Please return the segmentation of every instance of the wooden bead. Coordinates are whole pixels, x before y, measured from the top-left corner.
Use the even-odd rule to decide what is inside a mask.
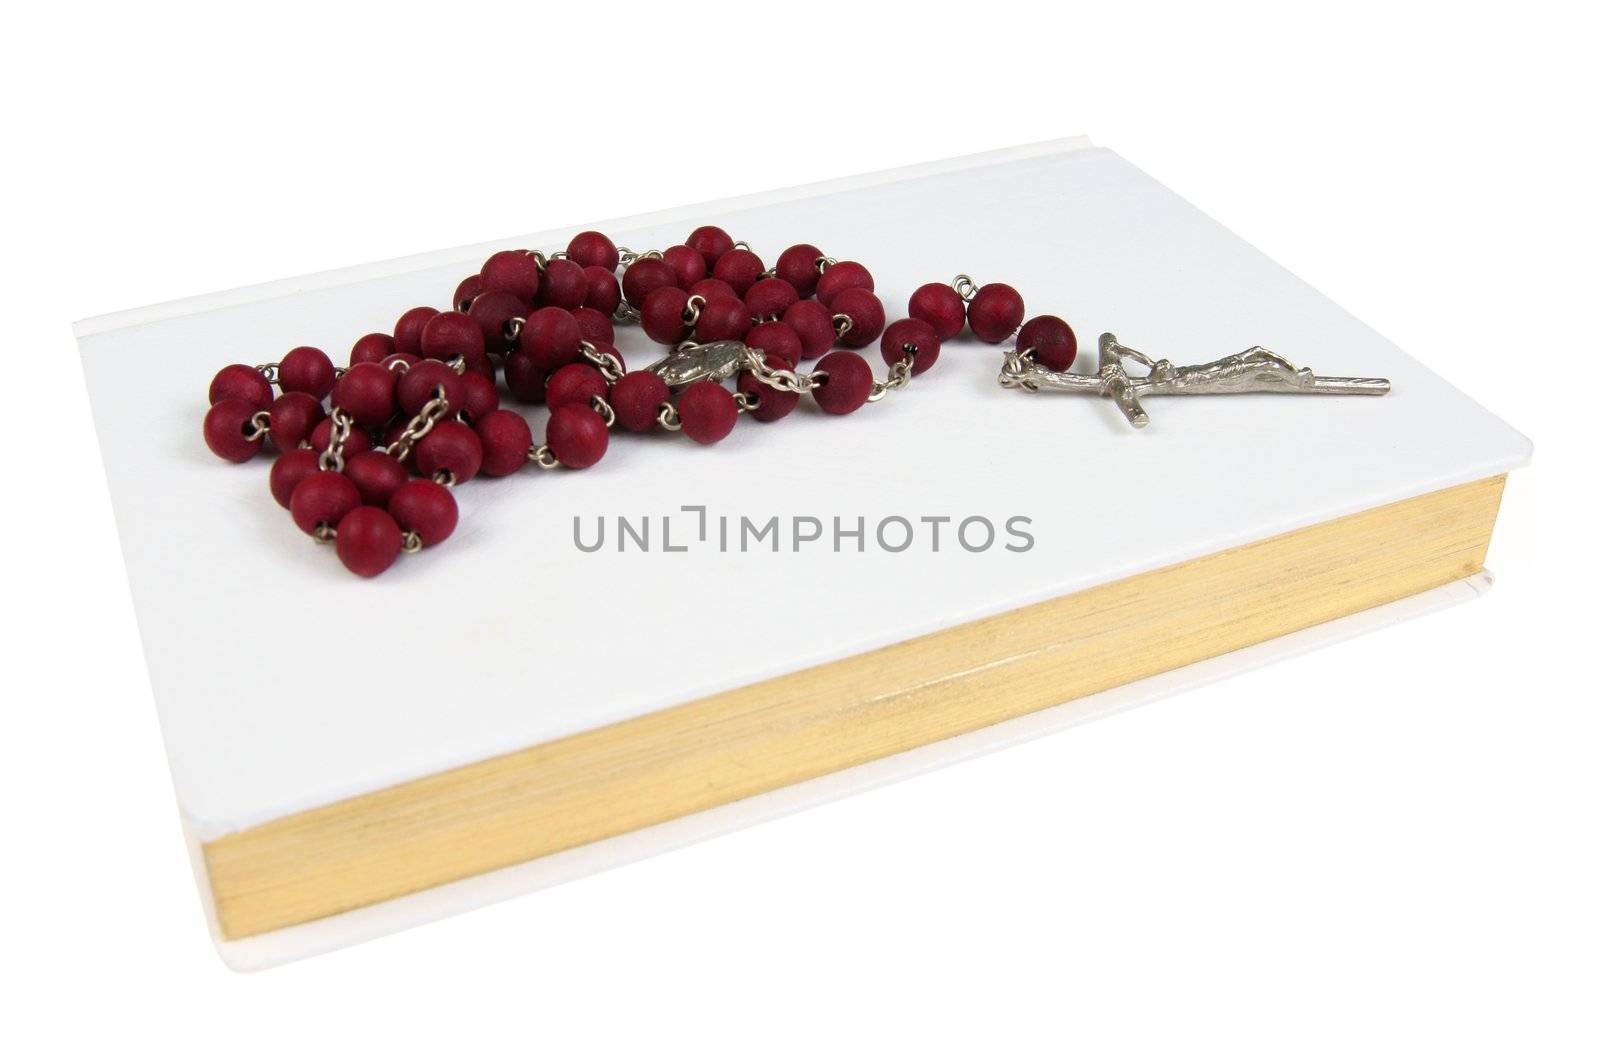
[[[860,288],[870,292],[875,289],[874,279],[869,271],[860,263],[852,261],[840,261],[826,267],[819,277],[815,289],[816,299],[826,305],[832,307],[833,299],[846,290]]]
[[[255,432],[251,420],[261,410],[251,404],[236,398],[223,398],[210,406],[204,418],[203,435],[208,448],[216,455],[231,462],[245,462],[261,451],[264,437],[249,437]]]
[[[1055,316],[1045,315],[1032,318],[1023,325],[1017,336],[1017,350],[1022,351],[1033,350],[1035,362],[1051,371],[1067,371],[1074,362],[1077,351],[1077,341],[1074,331],[1065,321]]]
[[[708,379],[703,379],[690,385],[679,395],[676,406],[678,416],[684,435],[701,444],[712,444],[723,439],[732,431],[737,420],[738,410],[730,392],[722,386]]]
[[[1013,287],[1002,283],[989,283],[980,288],[967,306],[967,320],[975,336],[990,344],[1000,343],[1016,331],[1023,320],[1025,312],[1023,298]]]
[[[665,382],[655,373],[647,371],[635,371],[624,374],[612,387],[610,400],[619,426],[634,432],[646,432],[657,426],[657,416],[661,405],[670,402],[671,394]]]
[[[421,334],[428,321],[438,314],[438,310],[425,306],[419,306],[407,311],[399,317],[393,330],[393,340],[395,352],[421,357]]]
[[[502,290],[510,292],[530,303],[534,302],[539,293],[541,277],[536,258],[524,250],[508,250],[495,253],[486,260],[480,271],[484,291]]]
[[[353,482],[343,474],[332,470],[319,470],[300,481],[292,491],[289,508],[292,518],[303,532],[311,534],[321,525],[336,527],[342,518],[361,503],[359,491]]]
[[[966,304],[952,286],[942,283],[929,283],[916,288],[909,301],[909,316],[923,321],[931,325],[941,342],[954,338],[962,331],[966,322]]]
[[[604,419],[594,410],[574,405],[568,405],[553,411],[547,424],[546,441],[552,454],[563,466],[573,469],[584,469],[597,463],[606,453],[609,438]]]
[[[268,439],[281,451],[286,452],[294,449],[309,438],[316,425],[327,416],[320,400],[307,393],[299,392],[289,392],[283,394],[275,400],[268,410],[270,425]]]
[[[838,344],[850,348],[863,348],[879,338],[885,326],[885,314],[881,300],[870,290],[863,287],[851,287],[836,294],[828,307],[833,314],[848,317],[852,326],[836,339]]]
[[[902,319],[888,326],[883,333],[880,346],[885,363],[892,367],[909,356],[913,357],[912,375],[920,375],[933,365],[939,356],[941,343],[937,334],[931,325],[919,319]]]
[[[409,473],[397,458],[382,450],[369,450],[353,454],[347,458],[344,473],[356,487],[363,504],[383,507],[395,491],[409,480]]]
[[[457,504],[449,489],[438,483],[424,478],[406,482],[393,492],[386,505],[388,511],[402,532],[415,533],[423,547],[433,546],[448,538],[456,527],[459,517]]]
[[[686,245],[697,251],[702,255],[708,272],[712,271],[720,257],[734,249],[734,240],[726,231],[716,226],[703,226],[694,230],[685,241]]]
[[[809,298],[814,294],[821,275],[817,262],[824,257],[821,250],[810,244],[798,244],[788,248],[778,257],[775,267],[775,276],[788,282],[801,298]]]
[[[291,350],[280,359],[278,370],[279,388],[285,393],[301,393],[309,395],[319,401],[325,399],[331,391],[336,377],[334,365],[326,353],[314,347],[302,346]]]
[[[485,415],[474,424],[482,445],[483,454],[480,473],[494,477],[506,476],[520,470],[527,461],[527,454],[533,443],[531,428],[524,417],[512,410],[500,409]]]
[[[430,477],[442,471],[452,475],[455,483],[464,483],[476,476],[481,467],[483,453],[481,441],[471,428],[457,421],[447,420],[438,423],[418,441],[415,450],[417,466],[422,474]]]
[[[519,350],[548,372],[577,360],[581,355],[581,331],[571,313],[559,307],[550,306],[538,309],[528,316],[519,336]]]
[[[663,250],[663,260],[675,275],[675,286],[687,291],[697,283],[706,278],[708,273],[708,266],[700,253],[688,246],[679,244]]]
[[[214,404],[227,399],[243,401],[255,410],[264,410],[269,407],[274,397],[271,385],[260,371],[250,365],[234,364],[220,369],[213,378],[208,391],[208,403]]]
[[[394,518],[384,509],[373,506],[358,506],[347,513],[337,524],[335,550],[342,563],[352,572],[365,577],[376,576],[389,568],[400,554],[403,546],[401,531]]]
[[[818,388],[811,391],[818,405],[829,414],[848,414],[862,407],[870,394],[874,381],[870,365],[858,354],[849,350],[835,350],[820,360],[815,370],[825,372],[827,377]]]
[[[585,268],[598,267],[610,273],[614,272],[620,260],[619,252],[613,241],[603,233],[596,231],[585,231],[577,234],[569,242],[567,249],[568,258]]]
[[[320,470],[318,452],[308,449],[297,449],[283,453],[275,460],[269,474],[269,487],[275,501],[288,510],[294,488],[304,479]]]

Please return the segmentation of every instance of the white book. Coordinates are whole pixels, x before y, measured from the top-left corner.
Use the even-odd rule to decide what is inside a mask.
[[[1530,458],[1529,442],[1464,394],[1112,152],[1075,140],[1032,146],[333,272],[87,320],[77,330],[180,810],[209,897],[208,847],[259,828],[573,736],[1338,519],[1502,475]],[[1135,432],[1110,400],[1068,394],[1022,394],[996,385],[1002,350],[967,337],[947,343],[935,368],[884,400],[843,418],[800,411],[773,425],[743,421],[725,442],[703,448],[678,435],[614,436],[607,458],[586,472],[527,472],[459,486],[460,526],[452,538],[369,581],[356,578],[298,531],[267,490],[268,458],[237,466],[218,461],[200,440],[206,385],[222,364],[270,362],[297,344],[322,347],[341,365],[352,342],[418,304],[445,307],[457,282],[497,248],[559,249],[581,228],[596,227],[635,249],[668,247],[700,223],[718,223],[772,262],[785,246],[803,241],[870,267],[892,321],[916,286],[962,273],[1017,286],[1034,313],[1062,315],[1080,335],[1079,371],[1092,371],[1101,331],[1152,355],[1195,364],[1261,345],[1324,375],[1388,377],[1394,390],[1383,398],[1261,395],[1147,399],[1150,426]],[[1486,579],[1468,570],[1457,581],[1274,640],[1005,721],[503,867],[259,930],[231,931],[213,914],[220,949],[233,966],[258,967],[525,890],[1058,727],[1108,709],[1476,593]],[[634,368],[661,354],[636,328],[618,327],[618,345]],[[969,550],[955,534],[965,519],[995,526],[994,543]],[[751,544],[740,519],[778,528]],[[617,538],[618,517],[650,539]],[[525,408],[539,438],[545,412]],[[987,537],[973,521],[968,546]]]

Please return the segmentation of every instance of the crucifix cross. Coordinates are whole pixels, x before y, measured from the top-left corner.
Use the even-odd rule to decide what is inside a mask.
[[[1034,362],[1031,350],[1008,351],[999,378],[1000,385],[1029,392],[1056,391],[1079,393],[1112,398],[1133,427],[1145,427],[1150,420],[1141,403],[1140,397],[1264,393],[1379,396],[1391,391],[1388,379],[1319,376],[1260,346],[1201,365],[1179,366],[1166,359],[1155,360],[1119,342],[1113,333],[1100,335],[1098,372],[1091,375],[1047,370]],[[1143,366],[1148,374],[1131,376],[1123,365],[1124,358]]]

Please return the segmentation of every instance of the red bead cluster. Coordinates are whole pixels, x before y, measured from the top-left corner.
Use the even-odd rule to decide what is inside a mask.
[[[707,445],[729,436],[741,413],[767,423],[791,414],[805,392],[828,414],[851,413],[934,366],[942,345],[969,326],[976,337],[994,344],[1017,332],[1019,346],[1052,370],[1068,369],[1076,353],[1076,337],[1064,320],[1043,315],[1025,323],[1022,296],[1006,284],[928,283],[911,295],[907,317],[889,324],[871,273],[858,262],[833,260],[809,243],[786,248],[772,267],[717,226],[705,226],[665,250],[634,255],[600,232],[580,232],[560,254],[511,249],[493,254],[456,288],[451,310],[417,307],[402,313],[391,331],[358,338],[341,370],[319,348],[297,347],[275,364],[226,366],[212,379],[203,436],[213,453],[240,463],[269,445],[280,452],[269,475],[272,494],[305,533],[331,544],[350,571],[370,577],[388,568],[400,554],[443,542],[456,527],[457,505],[449,489],[479,475],[506,476],[528,465],[587,469],[606,455],[612,425],[637,433],[665,427]],[[730,389],[706,377],[673,391],[655,370],[627,370],[615,343],[613,320],[637,320],[648,337],[663,344],[739,342],[754,352]],[[541,446],[522,414],[500,407],[502,379],[510,398],[550,409]],[[881,383],[858,351],[877,340],[891,375]]]

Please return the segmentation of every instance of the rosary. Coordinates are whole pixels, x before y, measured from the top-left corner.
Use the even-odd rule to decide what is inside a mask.
[[[1152,359],[1104,333],[1095,374],[1071,373],[1078,342],[1070,324],[1053,315],[1025,318],[1023,296],[1004,282],[978,285],[966,275],[915,289],[905,318],[889,324],[870,271],[858,262],[835,260],[808,243],[788,247],[769,269],[748,245],[708,225],[669,249],[635,254],[598,231],[578,233],[563,252],[500,250],[457,287],[450,312],[421,306],[401,314],[392,331],[358,338],[342,370],[317,347],[297,347],[272,364],[225,366],[211,381],[203,438],[219,458],[243,463],[270,443],[279,453],[270,471],[270,491],[304,533],[333,548],[349,571],[375,577],[398,558],[444,541],[459,518],[452,488],[480,475],[507,476],[524,467],[586,469],[606,455],[612,429],[677,431],[703,445],[728,437],[741,414],[764,423],[785,418],[807,394],[825,414],[846,415],[903,388],[937,362],[941,345],[967,328],[982,342],[998,345],[1015,335],[1015,348],[1005,353],[998,382],[1024,392],[1062,391],[1110,398],[1135,428],[1147,425],[1142,396],[1252,393],[1383,394],[1390,389],[1385,379],[1321,377],[1260,346],[1196,367]],[[670,352],[646,368],[628,371],[614,342],[614,323],[635,323]],[[536,445],[526,418],[500,405],[499,377],[515,401],[548,407],[544,443]],[[882,380],[858,351],[876,340],[888,370]],[[1124,359],[1147,370],[1130,376]]]

